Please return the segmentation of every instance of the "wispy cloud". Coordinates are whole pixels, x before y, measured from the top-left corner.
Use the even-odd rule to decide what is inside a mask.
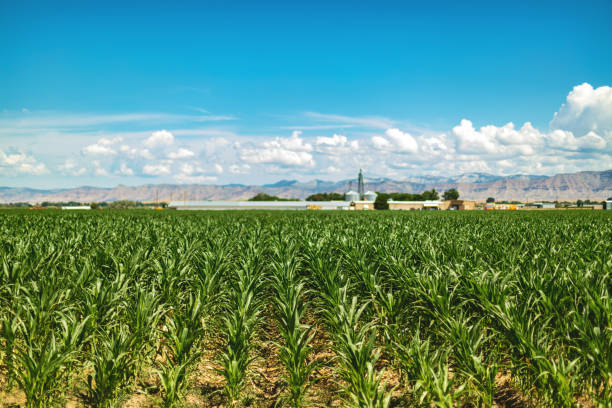
[[[86,128],[103,125],[134,123],[144,123],[151,124],[166,123],[189,122],[207,122],[228,121],[236,119],[232,116],[224,115],[192,115],[165,113],[136,113],[114,114],[79,114],[55,112],[31,112],[26,115],[23,114],[13,115],[8,114],[0,115],[0,127],[7,129],[39,129],[60,128],[64,129],[77,128]]]

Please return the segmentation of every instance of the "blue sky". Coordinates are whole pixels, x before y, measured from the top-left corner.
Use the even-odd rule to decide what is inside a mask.
[[[160,183],[267,183],[282,179],[344,179],[363,167],[368,175],[401,178],[425,174],[450,175],[474,171],[499,174],[536,173],[612,169],[612,3],[608,2],[382,2],[182,2],[178,5],[165,2],[21,2],[0,0],[0,163],[0,185],[42,187]]]

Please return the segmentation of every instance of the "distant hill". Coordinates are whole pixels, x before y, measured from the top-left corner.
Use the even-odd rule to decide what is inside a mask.
[[[398,181],[385,178],[373,179],[366,179],[366,190],[385,192],[398,192],[417,193],[434,188],[441,192],[455,187],[460,193],[462,199],[484,200],[488,197],[494,197],[498,200],[571,200],[582,199],[601,200],[612,196],[612,170],[606,171],[588,171],[550,176],[519,175],[507,176],[498,176],[481,173],[469,173],[451,177],[412,177],[402,181]],[[114,188],[101,188],[88,186],[65,189],[52,189],[48,190],[24,188],[0,187],[0,202],[24,202],[37,203],[45,201],[67,201],[92,202],[124,200],[154,201],[157,191],[160,201],[179,200],[184,198],[188,200],[245,200],[260,192],[286,198],[305,198],[313,193],[324,192],[347,192],[350,180],[335,182],[320,180],[301,182],[294,180],[282,180],[276,183],[256,186],[234,184],[230,185],[196,185],[152,184],[132,187],[120,185]]]

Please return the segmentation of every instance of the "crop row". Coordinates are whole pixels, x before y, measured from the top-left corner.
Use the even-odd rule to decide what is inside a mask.
[[[69,399],[83,406],[108,407],[139,401],[142,406],[241,406],[245,405],[386,407],[393,406],[503,406],[510,403],[537,406],[612,406],[612,217],[605,213],[530,212],[514,213],[326,213],[272,212],[64,214],[9,211],[0,213],[0,398],[35,407],[62,405]],[[275,378],[266,378],[279,392],[267,393],[256,387],[263,363],[274,368]]]

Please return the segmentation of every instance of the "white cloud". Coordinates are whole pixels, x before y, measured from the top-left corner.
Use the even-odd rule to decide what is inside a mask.
[[[159,147],[172,145],[174,142],[174,137],[171,132],[164,130],[160,130],[152,133],[143,143],[145,147],[151,148],[155,148]]]
[[[296,152],[278,148],[268,148],[264,149],[244,149],[241,154],[242,159],[250,163],[275,163],[293,166],[314,166],[313,155],[307,152]]]
[[[385,131],[386,138],[377,135],[372,137],[372,142],[375,148],[382,150],[392,150],[396,152],[409,153],[416,153],[418,150],[418,145],[416,139],[411,135],[396,128],[390,128]]]
[[[428,135],[430,136],[421,135],[418,139],[418,144],[422,153],[427,157],[435,157],[442,156],[442,158],[446,155],[453,153],[453,149],[449,144],[448,139],[446,134],[440,134],[438,135]]]
[[[34,157],[21,152],[11,153],[6,153],[0,149],[0,170],[3,174],[7,172],[12,173],[32,175],[41,175],[49,173],[49,171],[44,163],[38,163]]]
[[[182,174],[179,174],[173,177],[178,182],[182,184],[208,183],[217,181],[217,177],[215,176],[200,175],[194,176]]]
[[[195,173],[199,174],[200,173],[204,173],[205,170],[200,166],[187,163],[182,163],[179,168],[181,173],[189,175],[191,175]]]
[[[107,176],[109,175],[107,170],[99,167],[94,170],[94,174],[98,176]]]
[[[65,174],[68,174],[74,176],[78,176],[82,175],[87,171],[85,167],[78,168],[78,163],[74,159],[68,158],[65,162],[57,167],[58,170]]]
[[[331,137],[317,137],[316,139],[316,143],[317,145],[340,146],[344,146],[346,145],[348,141],[347,137],[342,135],[335,134]]]
[[[217,176],[212,176],[205,174],[205,170],[201,166],[197,164],[186,163],[182,163],[179,167],[180,172],[172,177],[180,183],[203,183],[212,182],[217,180]]]
[[[336,154],[347,153],[351,151],[357,151],[359,148],[359,142],[356,140],[351,141],[344,135],[335,134],[331,137],[324,137],[320,136],[316,138],[316,144],[319,150],[320,151],[332,154]]]
[[[0,118],[0,127],[10,128],[8,127],[38,129],[47,128],[77,128],[81,129],[86,128],[99,127],[105,125],[131,123],[135,124],[140,123],[144,124],[159,123],[211,122],[232,120],[236,119],[232,116],[222,115],[191,115],[164,113],[135,113],[113,114],[76,114],[61,112],[40,112],[28,111],[28,116],[24,117],[22,114],[18,117]]]
[[[109,139],[104,137],[98,140],[98,144],[104,146],[111,146],[115,144],[119,143],[123,141],[123,138],[119,136]]]
[[[65,160],[64,164],[58,166],[58,169],[61,171],[69,171],[75,168],[77,165],[75,160],[69,158]]]
[[[123,141],[123,137],[117,136],[116,137],[110,138],[102,137],[94,144],[89,145],[82,149],[83,154],[98,156],[107,156],[116,155],[117,153],[113,147],[114,145]]]
[[[133,169],[129,168],[125,163],[120,164],[120,168],[119,173],[123,175],[129,176],[133,176],[134,174],[134,173]]]
[[[236,164],[232,164],[234,165],[230,165],[228,169],[229,169],[230,173],[235,174],[246,174],[250,170],[250,166],[247,164],[240,165]]]
[[[301,132],[295,130],[289,138],[282,138],[278,137],[271,141],[264,142],[263,147],[249,148],[242,149],[240,156],[242,160],[251,163],[272,163],[285,165],[302,167],[307,166],[315,166],[313,155],[309,152],[313,150],[312,145],[304,142],[300,136]]]
[[[289,150],[294,151],[303,151],[308,152],[314,150],[311,144],[305,142],[300,136],[302,132],[300,131],[293,131],[290,138],[282,138],[278,137],[273,140],[274,141],[264,142],[264,146],[267,148],[277,148]]]
[[[170,166],[166,164],[146,164],[143,168],[142,172],[145,174],[150,175],[158,176],[163,175],[169,175],[171,172]]]
[[[92,155],[99,156],[97,155],[105,156],[116,155],[117,153],[115,150],[108,146],[101,144],[94,144],[86,146],[83,150],[83,154],[84,153],[88,155]]]
[[[569,131],[557,129],[551,132],[547,137],[550,147],[556,148],[560,150],[568,150],[572,151],[587,150],[600,150],[605,148],[607,143],[603,138],[592,131],[581,137],[575,137],[573,133]]]
[[[392,143],[383,137],[377,135],[372,137],[372,142],[375,148],[381,150],[387,150],[392,148]]]
[[[194,152],[188,149],[184,148],[179,148],[176,152],[172,152],[167,155],[171,159],[181,159],[190,158],[195,156]]]
[[[446,175],[469,171],[487,171],[499,174],[530,173],[551,174],[555,172],[612,168],[612,88],[605,86],[596,88],[586,83],[573,88],[547,128],[536,129],[530,122],[474,125],[468,117],[453,127],[439,131],[415,128],[404,122],[373,116],[356,117],[310,113],[300,115],[299,120],[307,120],[303,127],[292,127],[293,133],[280,137],[259,138],[259,128],[248,128],[250,133],[242,134],[237,130],[200,126],[198,117],[191,116],[185,129],[171,128],[175,123],[183,123],[182,119],[160,115],[65,115],[61,118],[55,114],[25,113],[0,113],[0,149],[11,149],[0,156],[0,174],[43,174],[50,171],[32,157],[54,157],[54,169],[62,176],[88,175],[109,173],[133,177],[147,174],[174,177],[182,182],[211,180],[214,174],[247,183],[258,181],[257,177],[265,174],[268,179],[277,175],[305,179],[320,174],[349,175],[351,168],[376,167],[377,175],[395,177],[414,175]],[[109,131],[107,124],[116,128],[127,122],[141,129],[126,131]],[[18,140],[22,147],[33,146],[38,150],[26,154],[7,143]],[[150,126],[166,127],[173,129],[149,132]],[[249,177],[235,177],[231,175],[249,173]]]
[[[390,128],[392,129],[387,129],[385,133],[393,143],[398,150],[402,152],[407,152],[414,153],[418,150],[418,146],[416,141],[413,136],[408,133],[403,132],[396,128]]]
[[[153,154],[147,149],[143,149],[139,151],[138,152],[139,156],[148,160],[153,160],[154,158]]]
[[[471,121],[462,118],[460,125],[454,127],[452,131],[454,136],[457,138],[457,151],[468,153],[497,153],[497,146],[494,140],[494,134],[490,131],[492,127],[482,128],[480,132],[475,130]]]
[[[570,131],[575,135],[582,136],[592,131],[598,134],[604,134],[612,130],[612,88],[608,86],[602,86],[594,89],[588,82],[574,87],[567,97],[565,102],[554,116],[550,124],[551,129],[561,129]]]

